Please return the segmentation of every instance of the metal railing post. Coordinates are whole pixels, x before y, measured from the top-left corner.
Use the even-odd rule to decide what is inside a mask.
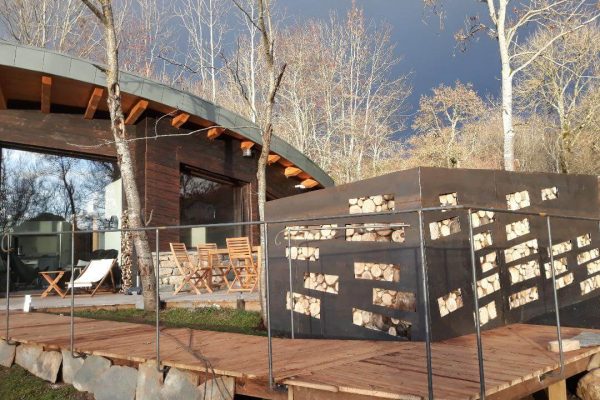
[[[474,310],[474,316],[476,332],[478,360],[480,383],[480,399],[485,400],[485,395],[486,391],[483,354],[479,309],[479,302],[477,288],[477,276],[473,233],[472,210],[469,207],[468,212],[469,240],[470,246],[470,254],[472,278],[472,286]]]
[[[155,300],[156,306],[155,304],[156,332],[156,352],[157,368],[158,372],[164,372],[161,368],[160,361],[160,297],[159,293],[160,285],[159,281],[160,275],[160,267],[159,242],[160,236],[158,227],[155,230],[155,279],[156,280],[155,285],[156,285],[155,292],[156,297]]]
[[[70,348],[71,356],[75,358],[74,351],[74,313],[75,297],[74,293],[75,289],[74,284],[74,275],[75,261],[74,263],[75,255],[75,224],[73,219],[71,234],[71,270],[70,285],[71,293],[70,316]]]
[[[293,283],[292,265],[291,254],[291,231],[289,227],[286,227],[288,242],[288,266],[289,278],[290,314],[290,320],[291,338],[295,339],[294,314],[294,308]]]
[[[430,312],[429,297],[428,274],[426,257],[424,227],[423,214],[422,210],[418,210],[419,226],[420,249],[421,257],[421,275],[422,273],[421,287],[423,295],[423,302],[425,310],[424,326],[425,324],[426,345],[427,371],[428,389],[428,396],[429,400],[434,400],[433,382],[432,361],[431,339]]]
[[[7,260],[6,283],[6,326],[5,339],[6,343],[10,343],[9,331],[10,309],[10,269],[11,265],[10,261],[11,249],[11,236],[10,231],[7,235],[8,244],[7,245]]]
[[[264,221],[261,225],[262,230],[264,247],[263,251],[264,257],[265,279],[265,288],[266,306],[267,329],[268,341],[268,369],[269,389],[274,390],[273,361],[272,331],[271,328],[270,305],[269,264],[269,255],[268,232],[268,224]]]
[[[551,220],[550,216],[546,216],[547,229],[549,246],[550,267],[552,283],[553,293],[553,297],[555,312],[558,343],[559,349],[560,371],[558,376],[562,376],[564,373],[564,355],[563,348],[561,331],[560,316],[556,283],[556,276],[554,263],[553,242],[552,235]]]

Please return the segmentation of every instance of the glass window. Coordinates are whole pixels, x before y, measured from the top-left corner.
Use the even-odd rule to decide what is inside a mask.
[[[181,174],[180,185],[181,194],[180,209],[180,224],[185,225],[195,225],[237,222],[243,220],[243,187],[240,183],[219,179],[211,178],[199,172],[184,169]],[[212,227],[208,228],[198,228],[186,229],[181,232],[181,239],[190,249],[200,243],[215,243],[219,246],[225,246],[225,238],[241,236],[243,231],[240,227]]]

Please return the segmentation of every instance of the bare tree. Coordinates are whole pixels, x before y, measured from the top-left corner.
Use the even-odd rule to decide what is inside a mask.
[[[515,90],[517,105],[527,114],[535,113],[552,116],[546,119],[556,131],[555,150],[555,171],[564,173],[575,172],[570,164],[580,157],[573,157],[583,143],[579,143],[580,139],[586,142],[585,137],[590,130],[595,118],[600,112],[600,101],[590,101],[600,87],[600,24],[592,23],[553,42],[551,46],[547,47],[523,73],[518,81]],[[551,40],[552,32],[544,30],[536,33],[523,46],[523,53],[528,54]],[[567,21],[571,25],[577,22]]]
[[[148,310],[156,307],[155,293],[157,289],[154,277],[154,270],[150,248],[146,232],[138,229],[144,228],[146,222],[142,220],[142,211],[138,187],[136,183],[134,166],[128,143],[128,137],[121,102],[121,94],[119,84],[118,46],[111,0],[81,0],[97,18],[103,28],[107,59],[106,80],[108,95],[107,101],[111,120],[111,130],[114,138],[123,184],[123,188],[127,202],[127,215],[129,226],[133,230],[132,235],[143,287],[144,308]]]
[[[503,150],[504,168],[508,170],[515,170],[515,158],[514,154],[515,132],[513,118],[513,84],[515,76],[527,68],[547,49],[555,42],[566,35],[594,21],[600,17],[600,9],[592,2],[585,0],[525,0],[519,3],[511,4],[511,0],[481,0],[486,5],[489,23],[483,23],[477,14],[468,17],[466,27],[455,35],[459,43],[464,44],[475,37],[479,32],[487,32],[497,43],[501,62],[502,104],[503,133],[504,141]],[[525,35],[537,29],[552,31],[545,42],[539,44],[539,48],[523,50],[520,45]],[[559,21],[578,19],[579,23],[574,26],[566,26]],[[441,1],[435,0],[424,0],[427,5],[437,7]]]

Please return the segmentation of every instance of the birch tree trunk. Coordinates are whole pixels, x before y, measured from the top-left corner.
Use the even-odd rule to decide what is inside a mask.
[[[133,229],[140,229],[145,226],[142,217],[140,197],[135,178],[135,173],[133,162],[128,144],[121,101],[119,82],[118,55],[118,45],[114,22],[111,0],[100,0],[101,8],[99,9],[89,0],[82,0],[98,18],[104,27],[104,31],[107,61],[106,80],[108,92],[107,99],[111,122],[111,129],[114,139],[123,185],[123,189],[126,197],[129,227]],[[155,295],[157,290],[154,275],[154,268],[152,262],[152,256],[146,232],[142,230],[132,231],[132,236],[142,283],[144,310],[150,310],[156,307]]]

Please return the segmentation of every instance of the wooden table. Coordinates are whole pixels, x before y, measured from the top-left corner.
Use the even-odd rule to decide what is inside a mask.
[[[64,275],[66,271],[62,270],[56,271],[47,271],[39,272],[40,275],[49,283],[49,287],[42,293],[41,297],[43,298],[47,296],[54,290],[63,298],[66,296],[66,292],[61,289],[58,284]],[[57,275],[54,278],[53,275]]]

